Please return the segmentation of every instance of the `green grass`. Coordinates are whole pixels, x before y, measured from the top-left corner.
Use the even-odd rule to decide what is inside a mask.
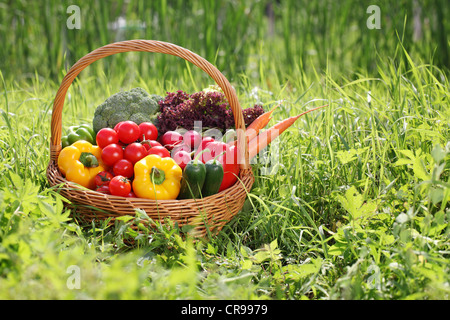
[[[261,155],[253,166],[256,180],[240,214],[215,237],[196,242],[183,238],[178,230],[157,223],[157,232],[151,234],[144,228],[137,234],[129,225],[147,219],[140,211],[135,218],[86,226],[77,224],[63,208],[64,201],[47,183],[45,172],[49,159],[50,119],[52,102],[59,85],[64,58],[59,49],[45,49],[49,59],[60,61],[55,68],[28,73],[2,65],[0,88],[0,299],[363,299],[449,299],[450,209],[450,120],[448,68],[437,62],[438,52],[434,59],[426,46],[415,45],[409,38],[411,30],[402,13],[391,16],[399,35],[387,26],[382,32],[389,35],[372,50],[363,49],[375,45],[378,35],[363,37],[367,30],[349,28],[346,23],[365,26],[366,15],[353,15],[350,2],[336,8],[342,16],[333,15],[317,3],[308,4],[306,11],[277,7],[274,12],[286,19],[276,21],[274,38],[265,37],[268,24],[258,4],[246,9],[256,12],[241,28],[239,37],[229,32],[217,33],[206,25],[216,22],[213,15],[196,28],[206,28],[202,41],[186,32],[174,37],[172,28],[162,28],[157,38],[178,38],[182,44],[222,66],[236,89],[243,107],[259,102],[268,110],[282,99],[282,105],[276,110],[272,123],[319,105],[330,104],[327,108],[306,115],[272,144],[273,150],[279,149],[278,161],[271,162]],[[70,89],[63,113],[63,127],[91,120],[96,106],[114,92],[138,86],[159,94],[179,89],[191,92],[212,83],[196,68],[187,69],[184,62],[176,58],[136,53],[106,58],[105,62],[91,65]],[[204,9],[219,14],[223,5],[241,14],[225,16],[222,23],[232,30],[245,15],[245,8],[234,2],[199,1],[191,8],[190,19]],[[141,12],[154,12],[175,21],[184,5],[169,0],[163,8],[147,8],[147,1],[133,1],[128,16],[135,14],[132,6],[142,6]],[[16,55],[30,66],[37,57],[19,46],[31,38],[20,27],[14,35],[23,42],[3,49],[4,56]],[[105,28],[98,27],[101,41],[83,44],[75,32],[73,45],[80,41],[79,57],[111,39]],[[323,27],[326,33],[305,25],[301,37],[290,31],[303,26],[295,13],[327,23]],[[80,271],[80,289],[73,289],[72,265]],[[89,14],[98,15],[107,9],[94,2],[98,9]],[[263,174],[262,169],[276,169],[275,174]],[[44,26],[36,21],[32,34]],[[235,55],[226,42],[233,40]],[[423,36],[429,42],[432,36],[428,33]],[[86,23],[86,28],[95,28],[93,23]],[[49,11],[64,8],[49,6]]]

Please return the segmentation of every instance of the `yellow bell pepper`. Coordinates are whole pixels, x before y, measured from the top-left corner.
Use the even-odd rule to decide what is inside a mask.
[[[101,148],[83,140],[79,140],[74,143],[73,144],[62,149],[58,157],[58,167],[61,172],[66,178],[68,180],[79,184],[90,189],[95,189],[95,177],[99,172],[107,170],[107,167],[103,164],[101,156]]]
[[[151,154],[135,163],[134,168],[133,190],[137,197],[158,200],[167,200],[176,199],[179,193],[180,189],[182,174],[182,170],[176,162],[172,158],[168,157],[162,158],[157,155]]]

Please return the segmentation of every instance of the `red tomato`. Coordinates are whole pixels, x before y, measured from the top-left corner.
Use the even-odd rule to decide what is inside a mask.
[[[127,144],[134,142],[140,137],[140,130],[138,125],[132,121],[123,121],[117,125],[117,130],[116,130],[118,134],[119,140],[124,143]]]
[[[126,197],[131,198],[137,198],[137,197],[133,191],[130,191],[128,195],[124,196]]]
[[[164,133],[160,139],[161,144],[166,148],[169,150],[172,150],[174,146],[182,143],[183,141],[183,136],[179,133],[175,131],[166,131],[168,132]]]
[[[99,172],[95,177],[95,185],[98,187],[105,186],[103,185],[108,185],[113,176],[110,172],[106,171],[101,171],[103,172]]]
[[[134,167],[132,162],[126,159],[121,159],[114,164],[113,168],[113,172],[115,176],[123,176],[127,178],[131,178],[133,176],[134,172]]]
[[[140,143],[145,147],[147,151],[151,149],[150,148],[157,146],[162,146],[158,141],[154,140],[145,140]]]
[[[109,183],[108,185],[104,185],[100,187],[99,187],[94,191],[98,191],[97,192],[110,195],[111,193],[109,187]]]
[[[112,178],[110,183],[109,186],[110,191],[112,195],[122,196],[124,197],[128,195],[131,191],[131,184],[129,180],[125,177],[120,175]]]
[[[149,122],[144,122],[140,124],[139,123],[140,135],[139,139],[140,141],[147,140],[156,140],[158,137],[158,131],[156,127],[153,123]]]
[[[125,147],[123,155],[124,159],[131,161],[133,165],[138,161],[147,155],[147,151],[145,147],[140,143],[136,142],[134,142]]]
[[[114,129],[110,128],[103,128],[98,131],[98,132],[96,136],[96,141],[98,146],[103,149],[104,148],[108,145],[112,144],[116,144],[119,142],[119,138],[117,133]]]
[[[185,151],[181,150],[172,155],[172,159],[184,170],[185,167],[188,162],[192,160],[190,155],[191,154]]]
[[[201,144],[202,140],[201,134],[194,130],[188,130],[183,136],[183,143],[193,149],[197,148],[197,147]]]
[[[105,164],[109,166],[113,166],[115,162],[123,158],[123,150],[121,146],[117,144],[111,144],[102,149],[102,159],[104,163]]]
[[[147,154],[150,155],[150,154],[154,154],[158,155],[162,158],[166,157],[170,157],[170,152],[165,148],[161,146],[155,146],[150,149]]]

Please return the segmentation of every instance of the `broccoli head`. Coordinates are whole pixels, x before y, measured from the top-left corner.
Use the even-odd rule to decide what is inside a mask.
[[[118,123],[122,121],[131,120],[138,124],[149,121],[150,122],[156,118],[155,115],[159,114],[159,101],[163,99],[161,96],[154,94],[150,95],[143,88],[133,88],[132,90],[116,93],[108,98],[96,108],[93,120],[93,128],[96,133],[101,129],[106,127],[113,128]]]

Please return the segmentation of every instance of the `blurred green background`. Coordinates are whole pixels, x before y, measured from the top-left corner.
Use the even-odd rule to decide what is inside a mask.
[[[243,74],[250,78],[262,76],[257,69],[257,61],[277,65],[276,71],[281,77],[295,73],[294,66],[299,66],[303,72],[326,70],[345,74],[350,77],[361,72],[368,76],[376,74],[377,60],[395,56],[400,40],[413,58],[431,63],[447,71],[449,67],[449,44],[450,24],[446,18],[450,16],[450,6],[448,0],[402,0],[398,1],[350,0],[341,1],[259,0],[240,1],[236,0],[200,0],[196,1],[176,0],[149,1],[139,0],[106,1],[54,0],[43,1],[2,0],[0,4],[0,67],[5,78],[19,80],[34,78],[36,73],[41,77],[58,81],[67,69],[80,58],[92,50],[112,42],[128,39],[151,39],[171,42],[187,48],[201,55],[218,66],[230,80]],[[114,56],[96,64],[108,74],[118,68],[163,79],[175,76],[179,65],[163,55],[149,55],[140,53]],[[80,7],[81,29],[68,29],[66,23],[71,14],[66,11],[71,4]],[[369,29],[366,24],[371,14],[366,12],[369,5],[377,5],[380,9],[380,29]]]
[[[449,63],[449,0],[325,0],[321,1],[291,0],[106,1],[94,0],[0,0],[0,271],[0,299],[340,299],[358,300],[449,299],[450,152]],[[110,42],[140,38],[168,41],[190,49],[216,64],[236,88],[242,107],[260,102],[267,111],[282,102],[274,114],[273,123],[327,103],[328,108],[306,115],[271,144],[281,157],[252,164],[256,180],[241,213],[216,237],[208,238],[191,246],[167,223],[148,235],[131,230],[131,223],[148,223],[141,212],[132,221],[125,217],[114,226],[107,221],[85,227],[74,222],[54,189],[50,188],[45,174],[49,159],[50,118],[54,96],[65,72],[82,56]],[[161,54],[134,52],[115,55],[97,61],[83,71],[68,91],[63,118],[63,128],[91,121],[95,108],[113,93],[139,86],[151,93],[180,90],[191,93],[212,83],[206,74],[177,58]],[[82,290],[71,290],[68,286],[68,266],[81,267]],[[368,29],[367,22],[373,13],[366,13],[370,4],[380,7],[380,29]],[[80,29],[68,29],[69,5],[80,7]],[[274,174],[262,173],[277,161]]]

